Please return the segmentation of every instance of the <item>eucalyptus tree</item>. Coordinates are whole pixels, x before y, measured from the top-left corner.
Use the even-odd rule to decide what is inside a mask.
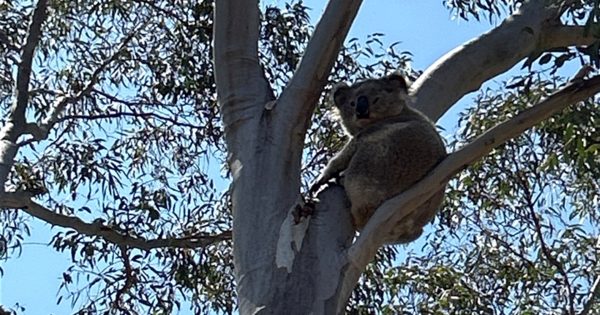
[[[600,145],[600,112],[594,95],[600,91],[600,77],[591,77],[599,63],[598,1],[449,1],[443,3],[461,19],[504,19],[496,28],[452,50],[422,72],[408,67],[410,54],[383,46],[376,33],[365,42],[345,39],[362,1],[330,0],[314,28],[302,1],[272,7],[255,1],[40,1],[0,2],[0,107],[2,114],[0,137],[0,248],[3,259],[19,254],[31,217],[61,228],[49,242],[55,250],[71,252],[72,266],[64,272],[60,299],[68,296],[81,313],[171,313],[186,300],[197,313],[293,314],[372,313],[549,313],[586,314],[599,310],[595,302],[600,290],[598,228]],[[324,96],[332,83],[373,76],[398,69],[416,80],[410,89],[416,107],[435,121],[468,92],[479,91],[472,106],[461,114],[461,128],[450,140],[450,155],[412,188],[381,205],[359,236],[354,234],[343,189],[334,184],[320,192],[314,205],[306,204],[305,188],[344,140],[338,124],[329,116],[330,106]],[[450,180],[445,204],[419,251],[383,246],[383,237],[390,228]],[[494,89],[479,90],[483,84],[519,64],[523,65],[509,81]],[[567,74],[575,64],[582,70]]]

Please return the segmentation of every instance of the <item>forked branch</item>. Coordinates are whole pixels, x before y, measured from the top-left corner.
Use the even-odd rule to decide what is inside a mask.
[[[24,132],[33,136],[34,137],[18,145],[21,146],[37,141],[39,141],[47,138],[50,130],[59,120],[66,107],[70,104],[75,104],[83,99],[84,97],[89,96],[100,79],[100,77],[108,68],[112,63],[118,59],[122,52],[132,40],[138,32],[134,30],[122,40],[117,49],[108,57],[101,62],[94,70],[88,82],[84,85],[83,89],[73,96],[60,96],[56,98],[52,108],[44,121],[38,124],[27,123]]]
[[[21,59],[17,68],[17,74],[15,90],[15,99],[13,102],[11,110],[4,125],[0,129],[0,192],[4,192],[4,186],[18,150],[16,142],[20,136],[27,129],[25,115],[29,99],[29,87],[31,76],[34,53],[41,37],[42,26],[47,17],[47,0],[40,0],[35,7],[30,24],[24,46],[22,48]]]

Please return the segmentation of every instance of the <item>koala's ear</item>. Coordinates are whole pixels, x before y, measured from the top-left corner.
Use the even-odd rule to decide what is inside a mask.
[[[346,83],[338,83],[332,88],[331,93],[331,98],[335,105],[338,106],[343,105],[347,101],[349,93],[351,89]]]
[[[399,89],[405,92],[408,90],[408,85],[404,77],[399,72],[395,72],[385,77],[385,80],[389,87],[395,89]]]

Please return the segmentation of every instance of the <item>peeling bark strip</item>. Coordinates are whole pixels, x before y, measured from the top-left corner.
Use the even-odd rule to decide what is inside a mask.
[[[303,207],[304,203],[300,197],[296,204],[290,208],[285,219],[281,225],[277,244],[276,259],[277,268],[286,268],[287,272],[291,273],[296,254],[301,250],[304,238],[310,221],[310,217],[300,217],[298,221],[295,218],[294,213],[298,211],[298,207]]]

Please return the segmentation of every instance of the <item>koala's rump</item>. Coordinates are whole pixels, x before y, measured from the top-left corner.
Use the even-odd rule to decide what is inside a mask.
[[[358,141],[357,149],[344,173],[344,185],[348,196],[352,204],[352,210],[355,223],[359,229],[364,225],[373,212],[381,203],[407,189],[424,176],[432,167],[436,165],[445,154],[445,149],[442,141],[432,125],[426,121],[407,121],[387,124],[376,130],[368,130],[363,134],[358,134],[355,140]],[[422,225],[428,223],[440,203],[430,201],[426,203],[430,209],[419,210],[414,219]],[[436,195],[431,199],[441,199]]]

